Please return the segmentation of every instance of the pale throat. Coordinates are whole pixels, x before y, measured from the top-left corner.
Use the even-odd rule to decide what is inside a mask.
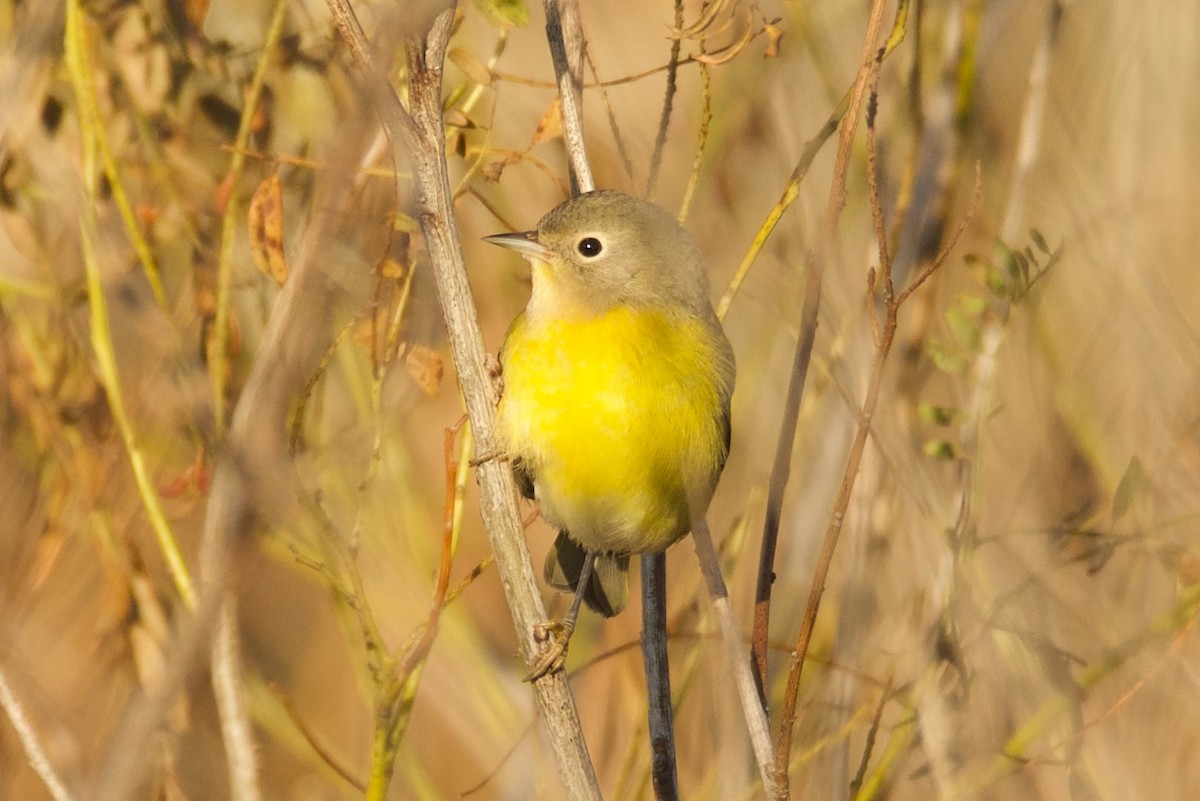
[[[526,322],[587,318],[595,317],[599,311],[588,299],[579,295],[572,287],[564,286],[558,272],[559,268],[539,259],[530,259],[532,270],[532,292],[525,311]]]

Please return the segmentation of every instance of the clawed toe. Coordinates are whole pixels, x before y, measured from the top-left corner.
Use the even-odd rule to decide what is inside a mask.
[[[556,621],[550,621],[534,626],[534,639],[545,644],[539,657],[522,680],[531,683],[544,676],[561,670],[564,666],[573,627]]]

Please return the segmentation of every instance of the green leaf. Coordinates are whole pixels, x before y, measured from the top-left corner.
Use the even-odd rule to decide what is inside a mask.
[[[957,304],[968,314],[977,318],[986,310],[987,304],[986,300],[982,297],[976,295],[962,294],[957,297]]]
[[[989,291],[998,298],[1006,300],[1010,298],[1010,292],[1009,285],[1002,272],[994,267],[989,267],[985,276],[985,283]]]
[[[1030,236],[1037,248],[1047,255],[1051,253],[1043,236],[1037,229],[1030,229]]]
[[[946,347],[933,339],[926,343],[926,350],[938,369],[944,373],[953,374],[961,374],[966,366],[966,360],[961,354]]]
[[[1113,519],[1114,523],[1121,519],[1128,511],[1136,497],[1144,490],[1146,483],[1146,477],[1139,458],[1135,455],[1130,461],[1114,495],[1113,504]]]
[[[413,234],[419,231],[420,227],[416,219],[406,214],[399,212],[394,212],[391,216],[392,227],[396,231]]]
[[[497,28],[506,29],[525,26],[529,20],[529,13],[522,0],[474,0],[474,4],[487,18],[490,24]]]
[[[917,409],[918,417],[925,422],[934,425],[943,427],[952,425],[961,418],[962,412],[958,407],[941,406],[927,403],[919,403]]]
[[[1020,286],[1027,288],[1030,284],[1030,262],[1024,255],[1015,251],[1012,255],[1016,261],[1020,272],[1021,280]]]
[[[982,336],[975,319],[958,306],[949,309],[945,315],[947,321],[956,339],[971,352],[977,352],[982,346]]]
[[[922,450],[924,454],[928,457],[939,460],[949,461],[957,458],[957,450],[953,443],[943,440],[930,440],[924,443]]]

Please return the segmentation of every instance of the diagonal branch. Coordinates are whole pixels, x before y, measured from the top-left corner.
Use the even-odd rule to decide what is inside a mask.
[[[479,452],[493,452],[496,444],[493,415],[495,396],[484,365],[485,352],[454,220],[447,166],[441,95],[443,63],[454,17],[453,7],[439,13],[426,37],[414,37],[407,42],[410,110],[406,113],[394,91],[375,70],[354,13],[345,0],[326,0],[376,101],[376,109],[391,137],[398,164],[412,163],[422,232],[431,261],[460,384]],[[515,487],[509,465],[492,459],[478,466],[481,510],[514,623],[520,649],[528,666],[535,664],[539,647],[533,636],[534,627],[546,619],[517,508]],[[596,799],[600,797],[594,770],[584,742],[575,704],[562,673],[545,675],[534,683],[535,696],[569,799]]]

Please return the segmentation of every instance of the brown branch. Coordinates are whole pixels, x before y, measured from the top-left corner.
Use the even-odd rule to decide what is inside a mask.
[[[824,249],[832,239],[845,202],[847,176],[853,141],[865,102],[868,84],[877,65],[877,44],[886,3],[882,0],[873,0],[860,59],[860,66],[850,93],[847,111],[841,130],[831,189],[820,236],[810,256],[800,340],[789,386],[788,401],[797,405],[785,408],[785,431],[790,427],[793,433],[787,440],[780,438],[775,465],[779,469],[780,483],[785,486],[790,471],[791,451],[797,410],[815,333],[825,261]],[[832,519],[823,542],[807,608],[792,656],[779,731],[775,746],[775,780],[780,791],[776,798],[787,798],[789,794],[788,766],[801,670],[820,598],[841,527],[841,523],[857,471],[857,467],[840,488]],[[879,388],[877,379],[868,388],[868,398],[851,453],[856,467],[864,445]],[[761,607],[765,617],[769,608],[769,580],[766,599],[757,598],[756,616]],[[882,362],[877,356],[887,352],[881,348],[877,355],[875,374],[882,373]],[[782,487],[776,487],[776,473],[773,469],[772,484],[782,498]],[[767,565],[760,575],[772,575],[773,569]],[[777,516],[773,521],[777,538],[779,520]]]
[[[835,227],[843,201],[849,147],[861,113],[864,82],[868,74],[861,69],[855,80],[816,135],[807,142],[778,202],[761,227],[718,306],[717,315],[723,318],[750,267],[784,213],[799,195],[799,187],[817,153],[844,120],[851,122],[843,126],[839,144],[838,165],[822,230],[822,236],[809,254],[799,336],[791,370],[779,437],[768,485],[768,493],[757,581],[751,648],[751,658],[760,690],[765,687],[771,593],[775,577],[774,568],[784,495],[790,476],[792,450],[798,422],[798,415],[818,322],[824,267],[823,250]],[[902,40],[907,14],[907,0],[901,0],[891,34],[880,58],[888,56]],[[877,34],[880,5],[877,1],[872,8],[872,23],[864,44],[864,68]]]
[[[682,37],[673,37],[667,72],[667,78],[662,110],[650,165],[645,192],[646,197],[652,198],[661,164],[676,91],[676,84],[682,41]],[[674,0],[674,29],[681,29],[683,24],[683,7],[682,0]]]
[[[350,43],[353,57],[377,100],[376,108],[393,141],[398,163],[411,162],[416,179],[421,229],[431,261],[457,373],[479,452],[493,452],[496,448],[493,414],[495,394],[484,365],[485,352],[453,217],[449,179],[445,158],[441,95],[442,66],[454,16],[452,7],[438,14],[427,36],[408,41],[409,112],[404,111],[394,90],[374,71],[362,32],[346,0],[327,0],[343,37]],[[546,619],[530,557],[525,545],[512,474],[506,463],[493,460],[479,464],[480,507],[504,587],[521,652],[528,666],[534,665],[539,653],[533,629]],[[563,674],[546,674],[532,685],[568,798],[597,800],[600,796],[575,706]]]
[[[856,480],[878,402],[883,372],[895,338],[899,311],[905,299],[943,264],[977,209],[980,196],[980,184],[977,172],[976,192],[973,202],[955,232],[933,261],[918,276],[910,287],[897,296],[891,288],[890,265],[884,264],[880,270],[884,287],[884,318],[880,338],[854,438],[847,459],[843,476],[821,547],[805,612],[793,651],[777,748],[777,769],[786,776],[787,757],[795,720],[795,708],[801,676],[824,589]],[[874,148],[873,130],[868,127],[868,152]],[[874,206],[879,203],[878,194],[872,194],[871,201]],[[881,225],[880,234],[886,229]]]

